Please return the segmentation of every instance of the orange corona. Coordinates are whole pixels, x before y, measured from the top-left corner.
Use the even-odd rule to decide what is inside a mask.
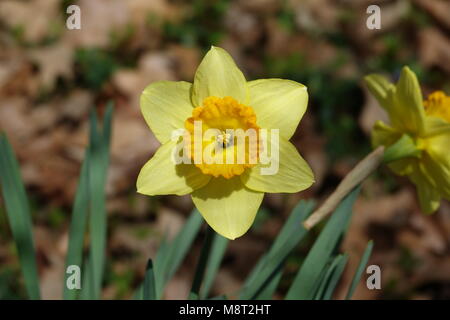
[[[185,126],[190,136],[189,148],[187,148],[187,153],[194,163],[203,173],[217,177],[221,176],[228,179],[241,174],[248,168],[254,166],[258,160],[259,148],[259,128],[256,122],[256,116],[254,111],[251,107],[240,103],[231,97],[217,98],[219,97],[210,96],[203,101],[203,105],[193,109],[192,114],[185,122]],[[212,151],[213,162],[207,160],[205,154],[210,148]],[[196,136],[196,124],[200,124],[202,133],[200,137]],[[209,130],[213,135],[202,135]],[[196,139],[201,139],[201,142],[196,142]],[[241,154],[243,154],[242,158],[237,157]],[[248,133],[254,133],[253,136]],[[198,144],[200,148],[196,147]]]

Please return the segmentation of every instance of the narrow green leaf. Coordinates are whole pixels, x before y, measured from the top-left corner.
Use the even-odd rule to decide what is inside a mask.
[[[286,296],[286,299],[313,299],[315,291],[320,281],[320,276],[331,256],[346,228],[349,222],[351,216],[353,204],[359,193],[360,188],[358,187],[349,194],[339,205],[334,212],[311,249],[295,278]]]
[[[91,300],[94,295],[94,281],[93,276],[92,265],[90,262],[90,256],[87,256],[85,260],[87,260],[83,263],[82,276],[82,286],[81,291],[79,295],[79,299],[84,300]]]
[[[83,240],[86,232],[89,204],[89,179],[88,174],[89,156],[87,151],[82,165],[81,172],[74,203],[70,224],[68,248],[66,259],[66,271],[68,266],[73,265],[79,266],[81,268],[83,261]],[[64,299],[69,300],[77,299],[77,291],[69,289],[66,283],[67,279],[70,275],[65,272],[65,277],[63,295]]]
[[[229,242],[229,240],[214,232],[214,238],[212,244],[211,252],[207,263],[205,276],[204,277],[202,286],[200,292],[200,299],[206,299],[213,284],[217,273],[219,269]]]
[[[20,263],[24,278],[26,288],[29,298],[35,300],[40,299],[39,284],[34,243],[33,238],[32,223],[29,205],[24,186],[20,175],[19,166],[15,157],[11,146],[5,134],[0,134],[0,183],[8,219],[17,249]]]
[[[217,296],[210,299],[208,300],[227,300],[227,299],[226,295],[219,295],[221,296]]]
[[[199,297],[201,286],[204,276],[210,255],[215,232],[211,227],[207,226],[207,230],[202,248],[195,272],[192,287],[189,295],[189,299],[194,300],[200,299]]]
[[[91,112],[90,123],[90,133],[89,160],[89,175],[90,212],[89,227],[91,241],[90,246],[90,263],[88,268],[92,273],[92,278],[94,282],[92,285],[93,290],[91,299],[100,299],[103,276],[105,256],[107,223],[106,214],[106,198],[105,187],[109,162],[109,149],[111,132],[112,110],[112,105],[109,105],[104,119],[103,130],[99,130],[95,112]]]
[[[203,219],[198,211],[194,210],[180,232],[178,234],[173,241],[169,243],[164,239],[158,250],[155,260],[154,265],[156,292],[158,300],[162,296],[165,285],[172,277],[179,267],[191,246],[201,226]]]
[[[276,270],[275,270],[262,287],[257,293],[254,297],[254,300],[269,300],[273,299],[273,296],[281,280],[283,273],[283,271],[284,263],[280,263]]]
[[[360,262],[356,271],[353,278],[347,294],[345,299],[351,299],[358,284],[365,269],[373,249],[373,240],[369,241],[363,254],[361,258]]]
[[[331,263],[326,269],[324,274],[321,278],[321,282],[320,286],[315,295],[314,300],[328,300],[327,297],[332,294],[339,279],[346,264],[347,260],[347,255],[341,255],[343,254],[337,256],[333,259]]]
[[[341,259],[336,266],[336,268],[334,269],[329,282],[327,286],[322,299],[325,300],[329,300],[331,299],[336,287],[338,284],[346,265],[348,260],[348,255],[344,254]]]
[[[155,280],[154,273],[153,264],[151,259],[150,258],[147,264],[146,272],[144,281],[143,292],[143,299],[146,300],[154,300],[156,299]]]
[[[166,274],[166,282],[170,279],[178,269],[192,245],[198,233],[203,222],[203,219],[200,213],[196,210],[194,210],[179,234],[177,236],[171,244],[171,253],[168,260],[168,271]]]
[[[272,283],[273,287],[273,278],[279,277],[278,272],[282,272],[281,264],[283,265],[287,257],[306,234],[307,230],[303,227],[302,223],[311,212],[314,205],[313,201],[301,201],[294,209],[269,251],[259,261],[246,281],[239,295],[239,299],[256,299],[259,293],[263,291],[265,287]],[[268,295],[266,290],[265,295]]]

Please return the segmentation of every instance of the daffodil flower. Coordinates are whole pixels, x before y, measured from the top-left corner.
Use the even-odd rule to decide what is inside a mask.
[[[226,51],[217,47],[212,47],[208,52],[197,69],[193,84],[186,82],[161,81],[150,84],[141,94],[141,111],[147,123],[161,144],[152,158],[143,166],[137,180],[137,189],[139,193],[150,195],[174,194],[179,195],[191,194],[193,202],[208,224],[218,233],[230,239],[234,239],[244,234],[252,224],[265,193],[298,192],[307,188],[313,183],[313,174],[309,166],[300,155],[294,146],[289,142],[306,110],[308,98],[306,87],[293,81],[278,79],[266,79],[247,82],[243,74]],[[279,151],[279,158],[275,159],[278,170],[276,174],[263,175],[260,170],[268,166],[260,161],[239,163],[174,163],[173,158],[179,140],[172,140],[174,131],[182,129],[193,136],[195,122],[200,122],[203,129],[216,129],[218,134],[211,138],[219,144],[220,148],[216,155],[223,157],[237,147],[234,136],[226,130],[241,130],[279,129],[279,145],[268,144],[269,148]],[[249,161],[250,150],[260,144],[252,145],[248,142],[247,141],[245,158]],[[190,153],[191,159],[196,156],[195,151]],[[256,153],[256,160],[260,160],[260,154]],[[205,151],[202,143],[200,151]]]
[[[397,146],[393,150],[398,156],[396,160],[389,163],[389,167],[397,174],[403,176],[408,176],[416,186],[420,205],[423,212],[432,214],[439,206],[442,197],[450,200],[450,98],[440,91],[433,93],[423,102],[422,93],[416,76],[408,67],[404,67],[399,80],[395,85],[380,75],[370,75],[365,78],[367,85],[382,107],[387,111],[391,124],[386,124],[380,121],[376,122],[372,131],[372,142],[374,147],[382,145],[388,147]],[[413,147],[417,152],[410,153]]]

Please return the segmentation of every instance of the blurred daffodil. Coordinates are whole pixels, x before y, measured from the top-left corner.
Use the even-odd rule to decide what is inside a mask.
[[[226,51],[217,47],[212,47],[203,59],[196,72],[193,84],[186,82],[161,81],[150,84],[141,94],[141,111],[150,128],[162,145],[151,159],[142,168],[137,181],[137,188],[139,193],[150,195],[175,194],[180,195],[191,194],[194,203],[208,224],[218,233],[230,239],[234,239],[244,234],[252,225],[265,192],[297,192],[308,188],[313,182],[313,172],[297,151],[293,144],[288,141],[294,133],[306,109],[308,97],[306,87],[296,82],[279,79],[266,79],[247,82],[244,76]],[[176,164],[173,160],[178,140],[173,138],[173,133],[181,127],[190,137],[195,139],[195,125],[199,122],[203,130],[215,129],[217,133],[206,142],[214,141],[221,147],[215,151],[214,157],[223,159],[240,146],[231,132],[226,130],[243,130],[278,129],[279,137],[277,145],[270,143],[265,146],[273,152],[279,151],[279,157],[275,159],[276,174],[261,174],[261,170],[270,166],[259,161],[262,157],[259,132],[257,142],[252,144],[244,139],[245,149],[244,162],[222,163],[210,163],[206,161]],[[187,146],[188,156],[192,161],[200,152],[200,160],[207,146],[201,142],[199,150],[193,152],[191,146]],[[260,151],[252,153],[256,148]]]
[[[395,85],[391,83],[381,75],[370,75],[365,78],[367,84],[371,92],[389,115],[390,125],[379,121],[375,124],[372,133],[372,142],[374,147],[382,145],[386,146],[386,160],[391,168],[396,174],[409,177],[416,186],[419,200],[422,211],[426,213],[433,213],[439,206],[442,198],[450,199],[450,98],[440,91],[435,92],[428,96],[427,100],[423,101],[420,87],[416,76],[408,67],[404,67],[401,73],[399,81]]]

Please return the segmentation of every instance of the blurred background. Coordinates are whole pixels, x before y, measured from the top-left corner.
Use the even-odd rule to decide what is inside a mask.
[[[359,159],[370,151],[370,130],[375,120],[387,118],[378,105],[368,93],[361,80],[369,72],[381,72],[395,80],[402,66],[409,65],[418,75],[425,95],[435,90],[450,92],[450,2],[445,0],[381,1],[352,0],[202,0],[87,0],[71,1],[49,0],[0,0],[0,130],[6,132],[18,157],[32,210],[43,299],[60,299],[61,295],[71,207],[88,138],[88,113],[94,107],[101,115],[109,99],[115,102],[111,156],[107,187],[108,235],[106,278],[103,296],[110,299],[128,299],[143,278],[147,258],[153,257],[164,234],[173,238],[194,206],[188,196],[145,197],[136,193],[135,182],[140,169],[158,147],[158,143],[141,116],[138,97],[146,85],[157,80],[192,80],[199,61],[212,44],[223,47],[230,52],[248,79],[277,77],[295,80],[308,86],[310,97],[309,108],[292,140],[314,170],[317,181],[313,187],[299,194],[268,194],[250,232],[230,243],[212,293],[233,295],[262,252],[267,250],[294,205],[303,198],[324,199]],[[413,186],[406,180],[393,175],[384,167],[364,183],[362,194],[356,204],[351,226],[343,243],[343,250],[350,252],[350,261],[336,298],[342,298],[368,239],[374,239],[375,247],[369,264],[380,265],[382,273],[382,289],[369,291],[365,286],[365,276],[355,295],[355,299],[450,299],[450,206],[446,201],[434,216],[424,216],[419,210]],[[15,247],[0,197],[0,299],[25,297]],[[200,236],[183,265],[166,289],[165,298],[185,298],[188,293],[202,241]],[[288,262],[279,292],[282,297],[315,237],[320,231],[320,227],[315,229]],[[381,30],[370,30],[366,27],[367,7],[377,3],[381,8]],[[81,30],[68,30],[66,9],[72,3],[81,7]]]

